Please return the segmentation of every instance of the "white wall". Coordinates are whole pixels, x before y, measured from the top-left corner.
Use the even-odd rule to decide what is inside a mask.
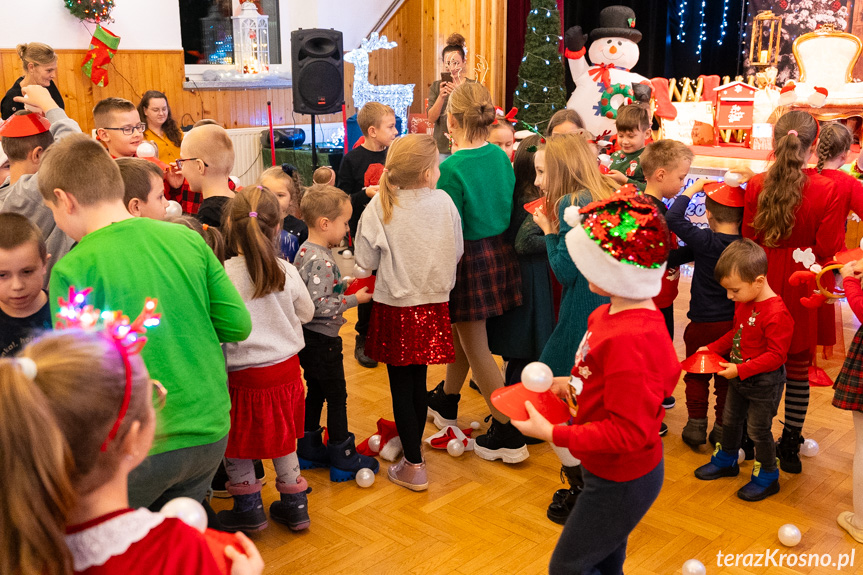
[[[47,43],[56,49],[87,49],[95,26],[90,22],[83,24],[69,13],[61,0],[0,0],[0,48],[14,48],[17,44],[35,41]],[[112,12],[115,23],[106,23],[105,27],[115,34],[121,37],[120,50],[178,50],[182,48],[180,29],[179,6],[177,0],[120,0]]]
[[[14,48],[17,44],[35,41],[45,42],[56,49],[87,49],[95,25],[88,23],[83,24],[71,15],[60,0],[0,0],[0,48]],[[281,29],[284,63],[290,65],[290,31],[300,28],[333,28],[344,33],[344,49],[348,51],[356,47],[391,5],[394,0],[281,0]],[[112,12],[115,22],[106,24],[106,28],[121,37],[120,50],[182,50],[180,30],[179,7],[177,0],[120,0]]]

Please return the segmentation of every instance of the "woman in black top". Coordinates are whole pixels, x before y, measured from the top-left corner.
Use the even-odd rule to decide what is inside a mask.
[[[26,44],[19,44],[16,49],[18,55],[21,59],[25,74],[17,80],[13,86],[8,90],[0,103],[0,117],[5,120],[17,111],[24,109],[24,104],[14,100],[15,97],[22,96],[21,86],[37,84],[46,87],[54,100],[60,108],[64,108],[64,101],[53,80],[57,77],[58,64],[56,54],[51,47],[42,43],[34,42]]]
[[[449,139],[447,135],[447,115],[446,110],[449,94],[457,87],[466,82],[476,81],[466,77],[466,56],[465,39],[461,34],[453,33],[447,40],[447,44],[442,51],[442,59],[444,63],[444,72],[441,80],[434,81],[430,87],[427,112],[429,121],[434,124],[434,137],[440,153],[444,156],[451,154]],[[443,80],[446,74],[450,74],[448,82]]]

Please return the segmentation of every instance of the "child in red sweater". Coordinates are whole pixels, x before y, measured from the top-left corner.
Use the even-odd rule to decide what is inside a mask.
[[[662,443],[658,433],[663,418],[662,399],[671,395],[680,376],[680,366],[661,314],[652,300],[659,292],[666,267],[670,238],[666,223],[653,205],[642,195],[627,189],[615,193],[611,198],[589,204],[583,208],[567,207],[563,218],[574,228],[565,236],[568,251],[594,293],[609,297],[612,303],[598,307],[588,318],[588,329],[580,345],[571,377],[555,378],[553,389],[557,394],[569,398],[575,415],[572,425],[553,426],[527,402],[526,407],[531,419],[512,422],[523,433],[554,443],[582,461],[584,488],[566,523],[551,560],[550,573],[622,573],[628,536],[655,501],[661,488],[664,472]]]
[[[756,461],[750,482],[737,492],[738,497],[747,501],[759,501],[779,491],[779,471],[776,458],[776,448],[771,430],[786,379],[785,363],[793,332],[794,322],[783,301],[771,288],[767,280],[768,261],[765,251],[752,240],[744,239],[732,243],[723,253],[715,266],[715,277],[727,291],[729,299],[735,301],[734,328],[718,340],[703,348],[724,355],[729,353],[729,362],[720,362],[725,369],[718,374],[729,380],[723,417],[722,444],[718,443],[710,462],[695,470],[695,476],[703,481],[739,475],[738,456],[745,422],[755,446]]]

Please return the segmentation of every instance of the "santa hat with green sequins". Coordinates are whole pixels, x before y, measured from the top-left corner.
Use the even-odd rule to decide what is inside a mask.
[[[564,220],[574,228],[566,234],[565,240],[568,251],[575,264],[587,280],[610,294],[631,299],[648,299],[659,295],[670,248],[670,235],[665,221],[649,199],[645,198],[633,185],[627,184],[607,199],[591,203],[580,209],[574,206],[565,209]]]

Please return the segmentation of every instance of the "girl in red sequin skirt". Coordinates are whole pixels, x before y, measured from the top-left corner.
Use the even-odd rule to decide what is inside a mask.
[[[453,202],[445,192],[434,188],[440,175],[437,148],[432,137],[425,135],[408,135],[396,140],[389,151],[378,194],[371,200],[360,219],[355,246],[356,265],[377,271],[369,333],[365,351],[369,357],[387,365],[395,420],[404,451],[403,459],[388,469],[388,477],[395,483],[416,491],[427,489],[428,481],[421,446],[427,411],[426,373],[428,364],[452,363],[455,359],[448,301],[456,276],[456,266],[463,252],[461,219]]]

